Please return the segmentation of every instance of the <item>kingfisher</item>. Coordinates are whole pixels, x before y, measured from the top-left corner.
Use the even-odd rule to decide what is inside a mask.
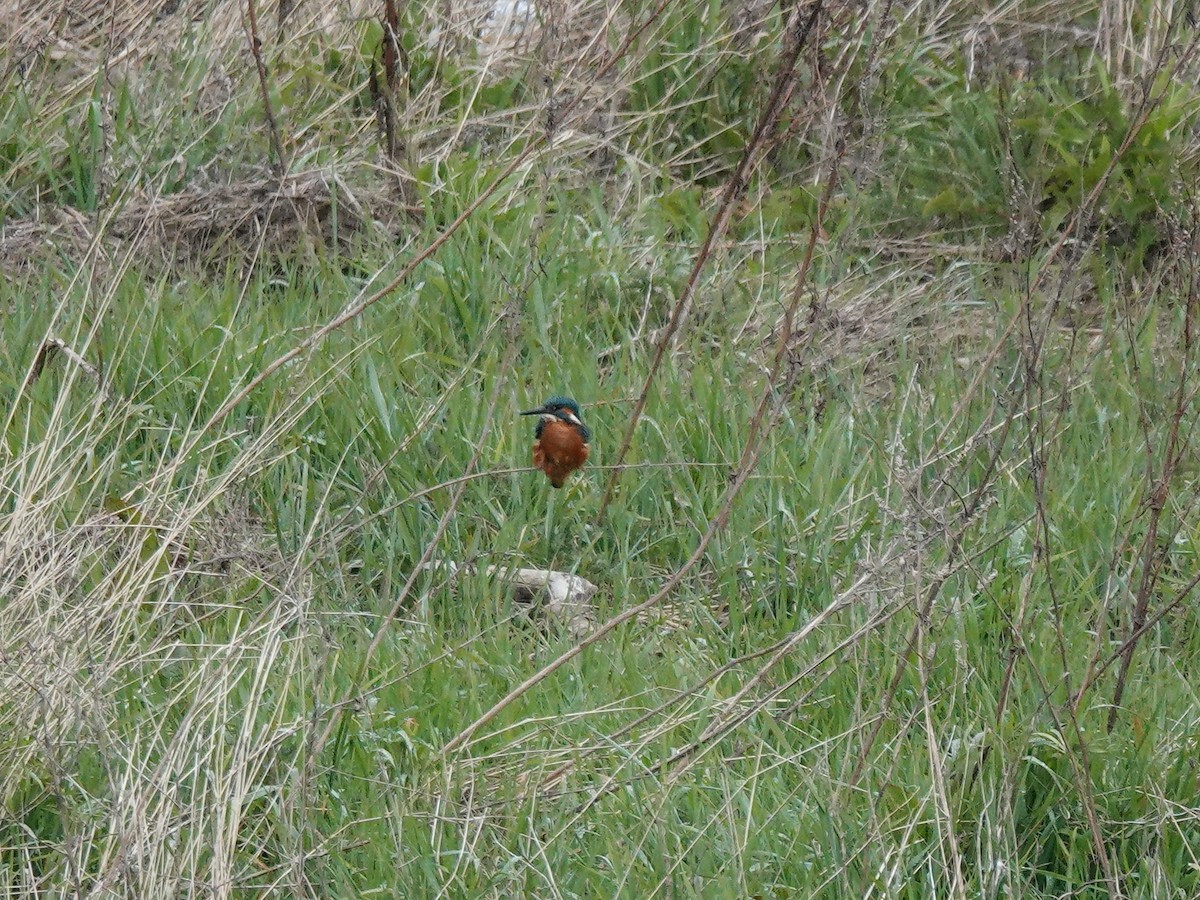
[[[564,396],[553,396],[540,407],[521,412],[522,416],[535,415],[540,417],[536,428],[532,456],[534,466],[547,474],[553,488],[561,488],[570,474],[585,463],[589,454],[590,431],[580,420],[580,407],[574,399]]]

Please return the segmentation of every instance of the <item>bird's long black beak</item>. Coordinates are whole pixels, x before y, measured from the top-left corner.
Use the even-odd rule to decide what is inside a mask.
[[[550,414],[551,410],[544,405],[543,406],[530,410],[520,412],[520,416]]]

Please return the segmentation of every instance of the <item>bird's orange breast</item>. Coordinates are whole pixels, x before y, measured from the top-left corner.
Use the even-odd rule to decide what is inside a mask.
[[[589,453],[589,446],[575,428],[565,423],[554,421],[546,424],[542,431],[539,439],[534,442],[533,451],[533,462],[535,466],[545,472],[555,487],[561,487],[569,474],[583,465],[587,460]]]

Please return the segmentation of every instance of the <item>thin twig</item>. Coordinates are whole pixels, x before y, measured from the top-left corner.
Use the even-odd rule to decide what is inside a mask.
[[[396,118],[395,101],[398,82],[398,64],[402,50],[398,37],[399,21],[395,0],[384,0],[384,5],[382,49],[383,83],[380,93],[381,114],[388,158],[395,164],[399,161],[399,138]]]
[[[1131,634],[1125,641],[1102,662],[1098,664],[1088,678],[1081,685],[1073,699],[1073,705],[1078,708],[1084,695],[1095,683],[1106,670],[1119,660],[1123,660],[1131,647],[1146,633],[1153,628],[1165,617],[1187,601],[1191,594],[1200,584],[1200,571],[1177,592],[1174,597],[1152,615],[1148,616],[1138,629]]]
[[[1163,513],[1170,497],[1171,486],[1184,457],[1186,438],[1181,437],[1181,424],[1194,398],[1189,383],[1189,374],[1193,365],[1193,333],[1197,308],[1200,303],[1194,273],[1189,285],[1184,317],[1180,366],[1172,413],[1168,426],[1159,472],[1147,486],[1148,519],[1141,555],[1141,571],[1130,626],[1131,636],[1125,643],[1107,721],[1107,731],[1111,732],[1115,726],[1138,639],[1134,635],[1140,634],[1146,621],[1148,608],[1163,566],[1170,552],[1170,546],[1159,547],[1159,531]],[[1154,447],[1148,441],[1146,454],[1153,455]]]
[[[792,11],[792,22],[785,35],[785,46],[781,56],[772,93],[763,109],[756,127],[727,183],[707,233],[694,261],[689,277],[672,310],[670,318],[657,343],[654,356],[624,433],[615,461],[616,468],[609,479],[595,517],[597,522],[601,520],[610,504],[622,471],[621,466],[630,448],[634,432],[645,408],[653,384],[667,351],[687,313],[699,283],[699,277],[717,242],[725,232],[735,203],[744,191],[753,167],[791,97],[797,76],[796,67],[800,54],[821,12],[823,0],[816,0],[807,18],[802,17],[799,6]]]
[[[28,374],[22,386],[22,391],[26,390],[34,384],[40,377],[46,364],[51,360],[56,353],[62,353],[66,358],[94,381],[103,398],[108,399],[110,394],[99,369],[69,346],[65,341],[53,335],[49,335],[43,341],[36,354]]]
[[[701,679],[678,691],[657,706],[649,710],[607,736],[604,743],[611,746],[641,725],[661,715],[697,693],[728,672],[746,663],[774,653],[793,638],[790,634],[768,646],[732,659],[714,669]],[[539,786],[540,790],[547,791],[573,770],[577,768],[579,763],[597,748],[590,750],[583,750],[573,759],[568,761],[545,777]]]
[[[284,146],[271,101],[268,71],[262,55],[258,26],[255,0],[247,0],[248,26],[248,39],[252,55],[254,59],[263,100],[264,110],[276,158],[275,171],[281,179],[288,168],[289,163],[285,155]]]

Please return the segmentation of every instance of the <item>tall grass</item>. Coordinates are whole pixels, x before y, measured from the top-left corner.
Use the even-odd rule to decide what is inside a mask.
[[[398,18],[398,69],[383,83],[381,8],[257,10],[264,78],[256,70],[236,6],[217,2],[202,18],[132,9],[59,21],[39,7],[8,23],[0,124],[0,389],[5,426],[0,461],[0,884],[23,895],[1172,897],[1199,892],[1196,755],[1197,410],[1194,39],[1174,7],[803,6],[599,2],[537,5],[537,24],[506,32],[469,4],[407,4]],[[527,467],[530,433],[515,412],[563,390],[579,399],[595,439],[590,466],[558,493]],[[598,585],[588,636],[515,599],[491,565],[571,571]],[[796,56],[794,83],[779,77],[799,17],[815,22]],[[763,117],[778,84],[786,103]]]

